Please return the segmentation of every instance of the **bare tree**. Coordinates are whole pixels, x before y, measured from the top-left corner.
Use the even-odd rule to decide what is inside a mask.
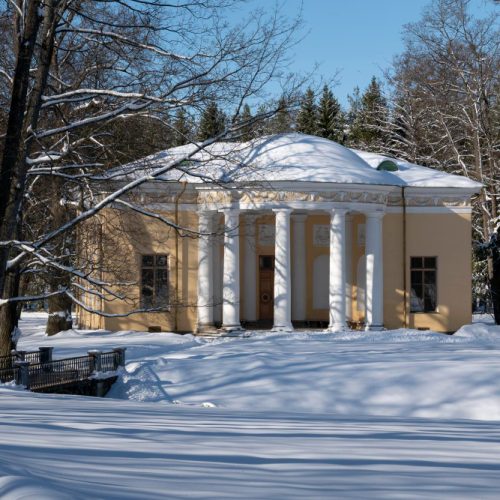
[[[405,52],[396,59],[390,79],[393,92],[391,99],[391,118],[382,126],[389,139],[384,152],[452,173],[466,176],[483,184],[484,188],[475,202],[473,220],[473,237],[480,244],[488,246],[492,239],[495,247],[500,223],[498,208],[500,177],[498,169],[498,158],[500,122],[498,101],[500,65],[498,13],[493,11],[482,19],[472,16],[470,0],[434,0],[419,22],[407,25],[405,29]],[[488,261],[490,286],[494,297],[496,321],[500,323],[500,262],[491,251]],[[484,269],[477,262],[475,266],[477,280],[484,280]],[[481,288],[480,283],[475,282],[475,290]]]
[[[74,0],[7,0],[0,12],[0,24],[8,27],[13,36],[0,39],[5,56],[0,61],[1,97],[8,105],[0,169],[0,319],[0,355],[10,350],[17,318],[15,305],[21,301],[41,299],[19,295],[20,274],[33,272],[51,274],[53,278],[45,297],[74,297],[73,286],[106,289],[106,284],[85,273],[75,265],[71,249],[72,233],[81,224],[95,216],[103,208],[183,162],[213,142],[226,138],[237,138],[249,124],[240,117],[247,99],[267,98],[266,85],[272,79],[284,76],[287,49],[292,45],[300,21],[283,19],[278,9],[267,15],[257,11],[238,26],[230,26],[223,14],[238,2],[230,0],[195,0],[164,2],[160,0],[96,1]],[[119,122],[133,124],[140,118],[172,131],[170,116],[183,109],[196,116],[210,100],[216,100],[223,108],[235,110],[225,129],[219,134],[193,146],[186,155],[146,176],[137,178],[112,192],[104,191],[101,173],[109,166]],[[263,112],[246,120],[253,122],[270,117],[279,106],[271,102]],[[290,102],[296,93],[296,80],[287,77],[289,84],[283,95]],[[58,307],[67,311],[67,306],[54,299],[54,317],[64,317]],[[46,219],[45,223],[32,223],[37,218],[33,210]]]

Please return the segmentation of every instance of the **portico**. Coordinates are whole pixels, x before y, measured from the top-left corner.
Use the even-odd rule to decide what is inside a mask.
[[[125,203],[110,206],[101,212],[102,241],[80,245],[91,256],[85,258],[93,265],[96,254],[102,259],[96,279],[117,283],[110,300],[97,301],[92,291],[82,296],[77,315],[81,327],[121,330],[191,332],[236,335],[244,330],[257,328],[285,332],[304,327],[321,328],[333,333],[352,327],[374,330],[401,328],[420,328],[451,333],[471,321],[471,197],[479,192],[482,185],[466,178],[370,152],[353,150],[323,138],[293,133],[262,137],[246,143],[215,143],[193,154],[193,144],[173,148],[114,171],[113,182],[124,184],[158,166],[166,172],[153,182],[143,184]],[[101,317],[92,311],[101,309]]]
[[[293,322],[301,324],[317,318],[308,317],[306,304],[311,291],[307,286],[308,263],[308,245],[328,246],[328,260],[318,259],[322,264],[321,274],[327,274],[328,286],[315,294],[325,295],[321,301],[328,309],[328,331],[333,333],[345,330],[351,317],[352,297],[352,217],[356,214],[366,220],[366,273],[364,294],[358,293],[358,300],[364,300],[362,305],[365,329],[383,329],[383,285],[382,232],[385,209],[383,188],[377,187],[374,193],[365,193],[359,202],[335,202],[307,200],[292,201],[294,193],[288,193],[289,202],[269,200],[271,192],[252,193],[252,207],[248,207],[245,193],[239,193],[237,202],[227,203],[214,202],[218,194],[205,192],[200,197],[208,201],[199,214],[198,277],[198,332],[215,331],[219,325],[222,333],[237,333],[243,331],[242,323],[255,323],[262,319],[259,310],[262,300],[272,302],[272,331],[293,332]],[[260,276],[263,256],[274,259],[272,292],[264,291]],[[307,241],[306,226],[309,217],[328,217],[328,224],[313,224],[313,241]],[[217,303],[217,267],[214,261],[220,254],[220,245],[222,249],[221,305]],[[359,193],[331,193],[330,198],[341,196],[345,199],[358,198]],[[222,313],[220,325],[214,320],[218,307]],[[297,198],[304,198],[305,193],[295,193]],[[313,279],[312,289],[319,286]],[[258,223],[264,217],[268,223]]]

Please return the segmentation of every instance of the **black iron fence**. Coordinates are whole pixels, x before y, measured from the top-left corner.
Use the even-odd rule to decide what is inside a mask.
[[[102,373],[116,372],[119,367],[125,365],[125,348],[116,348],[109,352],[91,351],[85,356],[54,360],[52,358],[52,348],[40,348],[38,352],[23,353],[13,352],[11,356],[3,357],[8,359],[0,359],[0,378],[0,382],[4,383],[14,380],[28,389],[34,391],[64,386],[91,379],[100,377]]]
[[[41,350],[37,351],[12,351],[10,355],[4,356],[0,356],[0,369],[6,369],[13,368],[16,362],[25,360],[31,363],[36,363],[40,362]]]
[[[69,384],[89,378],[92,373],[91,368],[91,364],[88,356],[77,357],[58,360],[46,363],[31,364],[27,366],[28,380],[22,384],[31,390],[35,390],[65,384]]]
[[[10,368],[0,368],[0,383],[4,383],[14,381],[12,380],[17,380],[18,368],[19,367],[12,367]]]

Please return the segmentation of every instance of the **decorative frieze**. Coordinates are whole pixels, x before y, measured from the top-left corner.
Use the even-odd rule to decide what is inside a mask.
[[[198,203],[203,204],[211,203],[220,204],[235,202],[246,204],[270,202],[295,202],[299,201],[310,202],[344,202],[367,203],[385,204],[387,200],[386,193],[358,191],[311,191],[307,192],[295,191],[285,191],[277,190],[267,191],[263,190],[227,191],[218,190],[208,191],[199,191],[198,198]]]
[[[229,205],[236,202],[245,205],[272,202],[284,203],[291,202],[335,202],[373,204],[392,206],[403,206],[403,199],[400,192],[388,194],[379,192],[359,191],[320,191],[260,190],[256,189],[244,190],[222,190],[199,190],[197,196],[197,202],[202,205],[206,204]],[[405,198],[406,207],[437,207],[441,206],[464,207],[470,206],[469,195],[431,195],[411,193],[407,192]],[[168,193],[168,195],[162,195],[162,200],[170,199],[174,201],[177,195]],[[186,203],[195,202],[191,194],[186,199],[184,195],[182,201]]]
[[[470,206],[470,200],[469,196],[460,195],[458,196],[427,196],[407,194],[405,197],[405,205],[408,207],[442,207],[446,206],[451,207],[466,207]],[[390,194],[387,200],[387,206],[403,206],[403,199],[401,195],[397,194]]]

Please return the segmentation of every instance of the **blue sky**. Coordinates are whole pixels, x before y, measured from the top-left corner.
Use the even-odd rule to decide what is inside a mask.
[[[293,60],[290,70],[300,72],[312,71],[316,62],[320,65],[317,75],[325,80],[331,80],[339,69],[338,84],[332,89],[343,105],[347,105],[347,97],[357,85],[363,90],[368,84],[372,76],[382,77],[384,69],[389,67],[394,56],[403,50],[402,36],[403,26],[407,23],[419,20],[425,6],[429,4],[429,0],[280,0],[287,13],[290,17],[299,11],[302,4],[305,38],[294,50]],[[479,14],[489,8],[494,8],[492,0],[473,0],[475,12]],[[255,0],[248,5],[271,9],[274,4],[273,0]]]

